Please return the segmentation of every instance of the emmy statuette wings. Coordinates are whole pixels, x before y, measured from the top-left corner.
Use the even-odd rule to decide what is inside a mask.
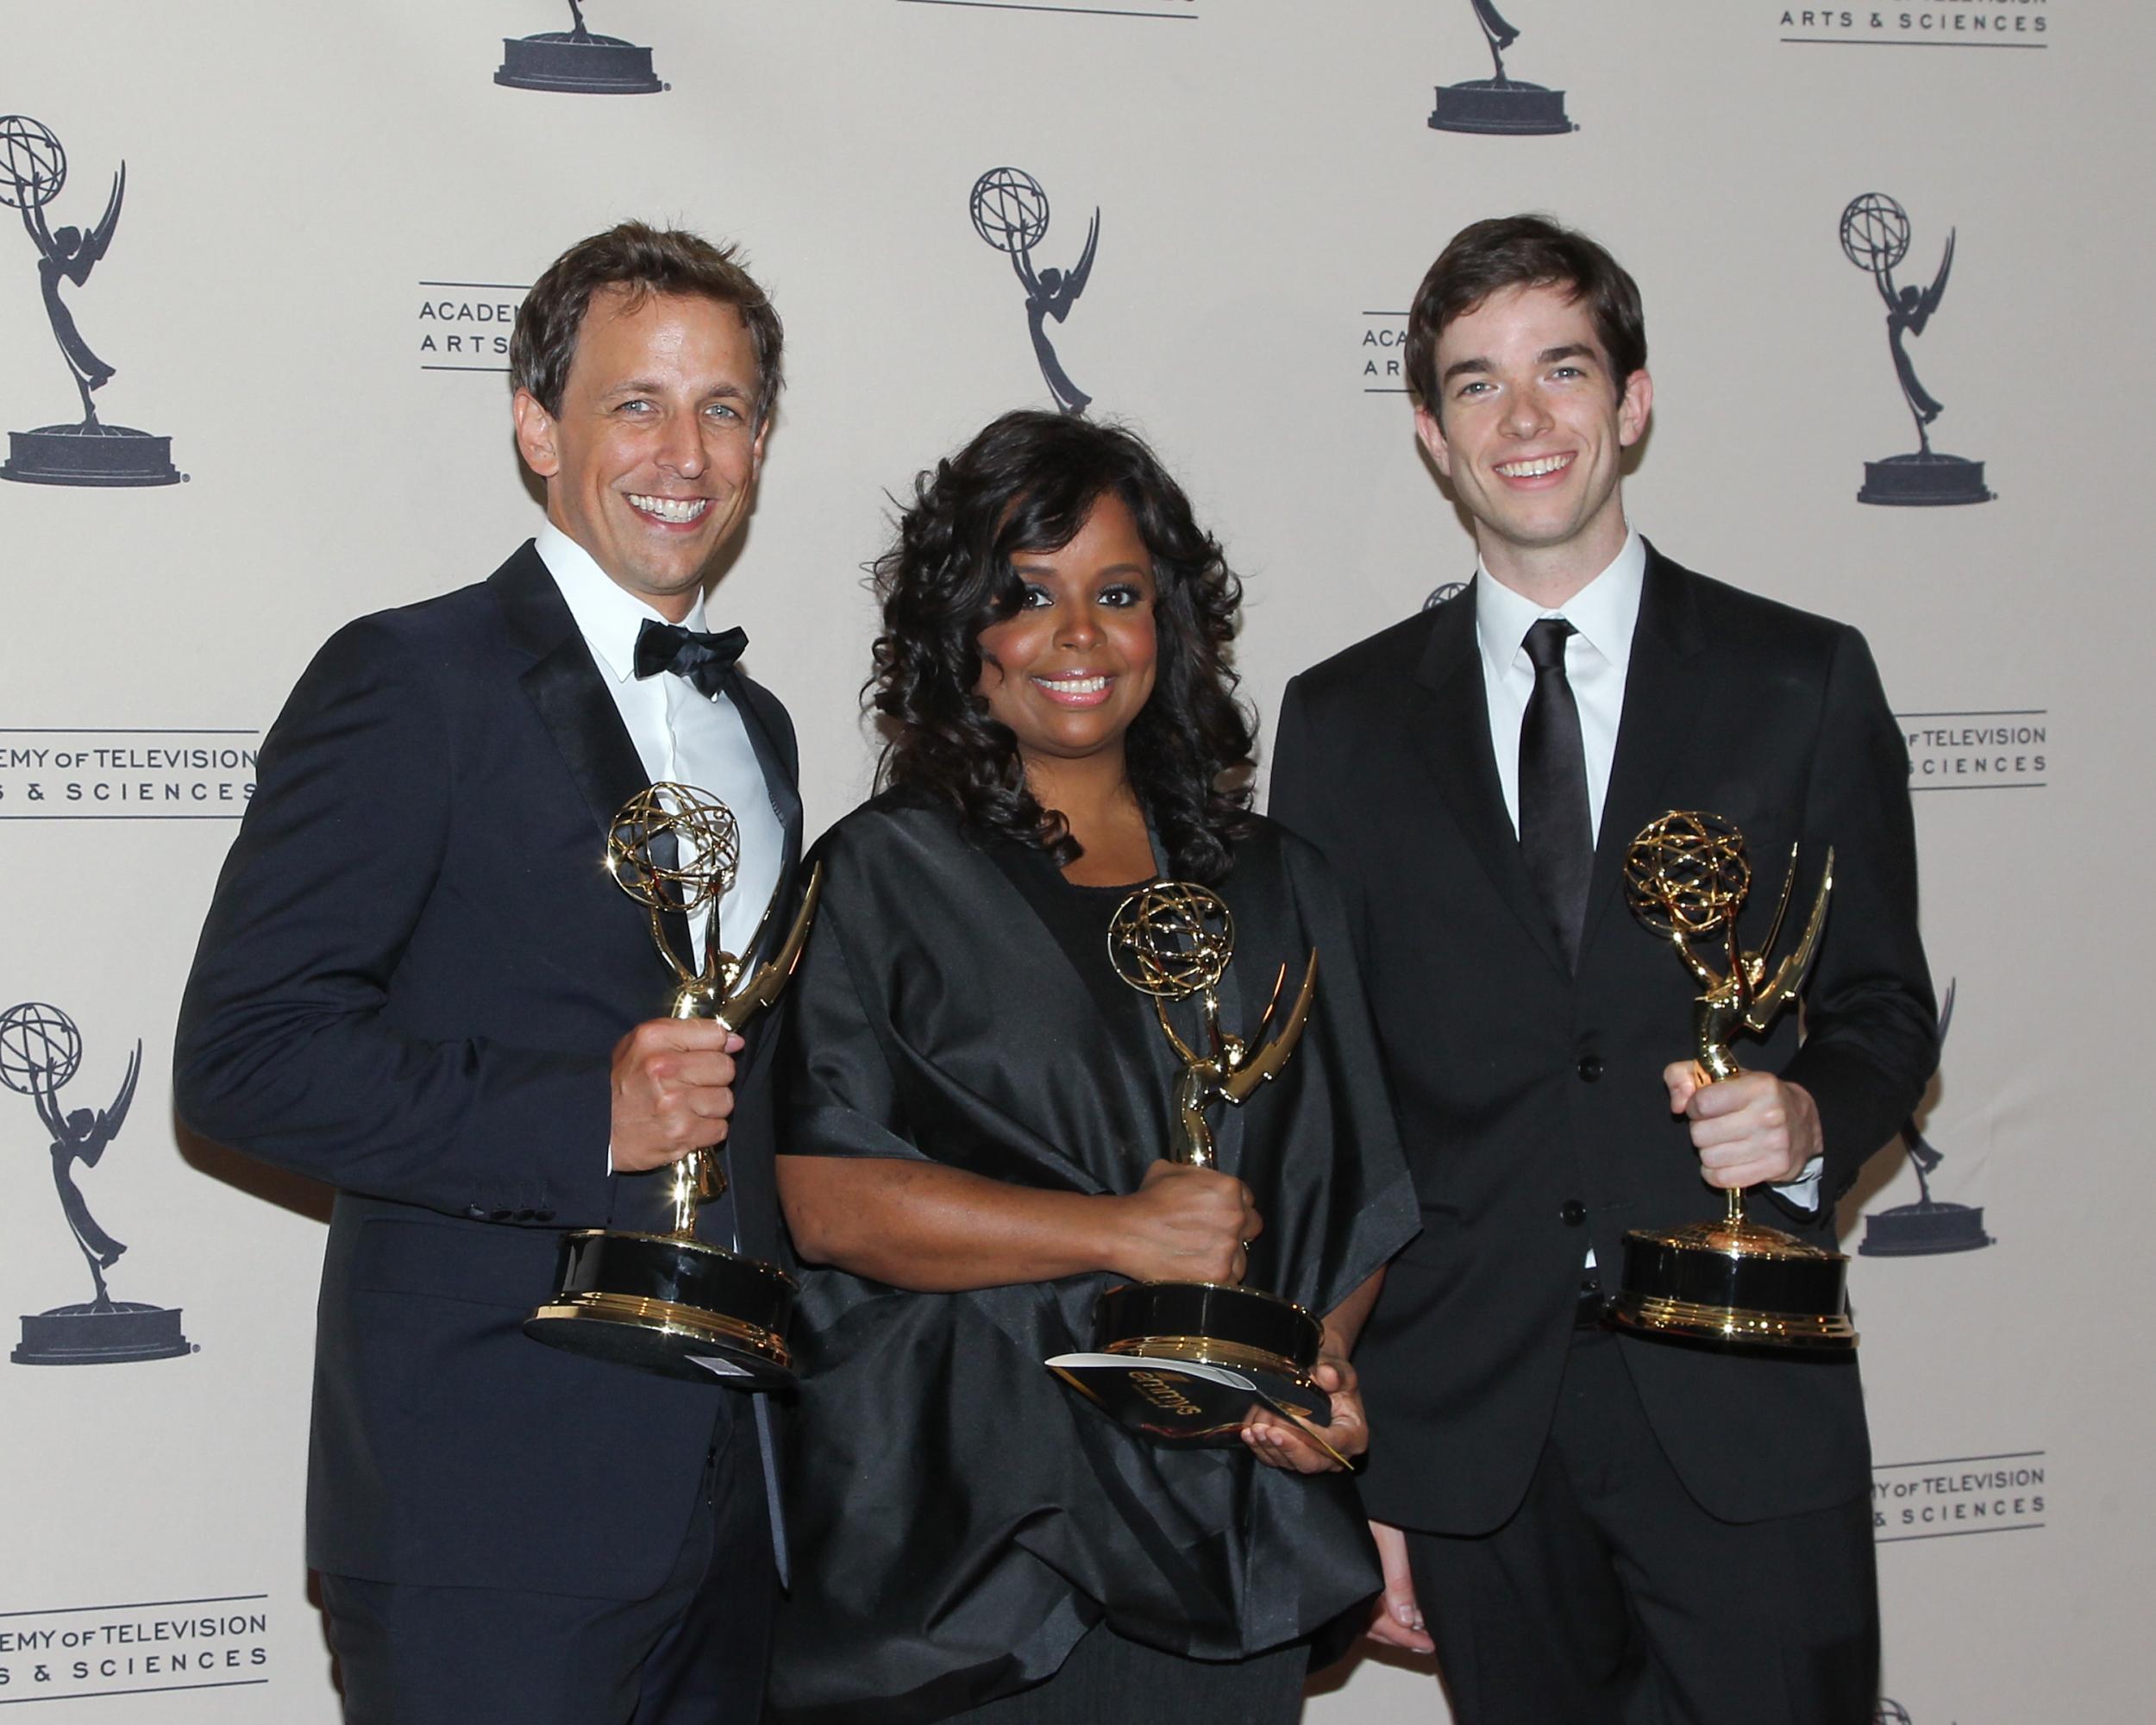
[[[1834,853],[1829,848],[1821,880],[1801,936],[1770,975],[1768,968],[1794,894],[1797,857],[1795,846],[1767,940],[1755,950],[1742,947],[1737,924],[1752,881],[1743,837],[1733,824],[1712,813],[1672,810],[1651,823],[1631,843],[1624,862],[1626,900],[1641,925],[1670,943],[1678,960],[1703,988],[1695,1007],[1693,1064],[1702,1086],[1725,1081],[1742,1072],[1729,1044],[1742,1032],[1761,1036],[1798,994],[1819,940],[1833,881]],[[1664,1230],[1631,1230],[1624,1236],[1622,1282],[1610,1314],[1612,1322],[1635,1333],[1668,1339],[1739,1347],[1846,1351],[1858,1339],[1846,1311],[1846,1257],[1746,1220],[1743,1191],[1731,1189],[1724,1219]],[[1718,944],[1723,968],[1717,969],[1695,943]]]
[[[673,1227],[665,1234],[583,1229],[563,1237],[560,1293],[525,1320],[526,1333],[552,1345],[682,1378],[719,1377],[740,1387],[771,1389],[792,1383],[793,1365],[786,1334],[797,1287],[780,1268],[698,1239],[699,1208],[727,1190],[720,1146],[693,1149],[669,1174]],[[661,781],[640,793],[620,809],[609,832],[605,863],[616,884],[647,909],[653,943],[677,978],[667,1015],[711,1020],[738,1032],[780,997],[797,965],[820,898],[821,869],[812,870],[793,922],[774,956],[759,965],[754,960],[784,888],[774,894],[742,957],[722,950],[718,902],[734,884],[738,858],[738,826],[725,804],[694,787]],[[704,916],[704,959],[699,966],[678,953],[667,927],[668,915]]]
[[[1297,1423],[1344,1466],[1354,1465],[1317,1437],[1313,1427],[1329,1423],[1328,1399],[1310,1377],[1321,1348],[1322,1325],[1300,1305],[1255,1289],[1196,1281],[1125,1284],[1103,1292],[1095,1305],[1092,1352],[1047,1362],[1065,1383],[1125,1425],[1163,1445],[1233,1446],[1253,1408],[1267,1405]],[[1175,1088],[1176,1136],[1167,1159],[1207,1169],[1216,1164],[1209,1110],[1222,1102],[1239,1106],[1286,1065],[1307,1020],[1316,986],[1317,953],[1311,952],[1299,991],[1282,1019],[1278,1011],[1287,972],[1283,966],[1256,1032],[1248,1039],[1223,1029],[1219,988],[1234,953],[1234,925],[1226,904],[1203,886],[1169,881],[1138,888],[1119,904],[1109,923],[1108,953],[1121,980],[1152,999],[1158,1024],[1182,1067]],[[1189,1039],[1177,1027],[1169,1008],[1195,1000],[1199,1010],[1199,1034]]]

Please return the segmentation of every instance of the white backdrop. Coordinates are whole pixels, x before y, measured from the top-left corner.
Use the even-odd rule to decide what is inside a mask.
[[[169,1107],[170,1029],[197,928],[250,779],[244,757],[317,644],[346,618],[479,578],[533,528],[496,369],[500,311],[566,242],[632,213],[742,240],[787,319],[791,378],[748,543],[713,603],[798,718],[812,831],[865,792],[873,756],[855,704],[873,624],[859,569],[884,536],[890,490],[1006,406],[1048,401],[1012,268],[971,227],[967,195],[985,169],[1023,167],[1050,201],[1035,267],[1072,268],[1098,208],[1098,255],[1053,344],[1071,379],[1162,448],[1250,584],[1240,664],[1267,725],[1286,677],[1470,573],[1472,543],[1415,449],[1395,371],[1402,307],[1443,240],[1475,216],[1539,207],[1589,228],[1638,273],[1647,303],[1658,414],[1627,493],[1635,521],[1684,562],[1862,626],[1913,737],[1928,948],[1958,1006],[1923,1134],[1941,1154],[1932,1199],[1981,1208],[1989,1245],[1854,1262],[1877,1467],[1888,1697],[1916,1725],[2151,1717],[2135,1607],[2150,1596],[2150,1377],[2135,1320],[2140,1002],[2151,919],[2128,890],[2147,853],[2148,570],[2137,467],[2150,375],[2147,9],[2092,0],[1902,0],[1887,7],[1786,7],[1771,0],[1509,0],[1508,74],[1562,89],[1571,134],[1507,138],[1430,129],[1432,90],[1490,74],[1470,0],[590,0],[591,26],[649,47],[664,92],[599,97],[498,86],[504,40],[567,27],[555,0],[312,7],[0,0],[0,110],[40,120],[70,153],[48,224],[95,225],[123,160],[126,200],[105,257],[60,296],[116,377],[97,398],[103,419],[166,436],[186,483],[146,490],[0,483],[8,626],[0,642],[0,1005],[49,1004],[80,1027],[66,1109],[109,1107],[141,1041],[141,1083],[105,1160],[75,1172],[96,1218],[127,1245],[113,1295],[182,1310],[187,1356],[72,1369],[0,1362],[0,1706],[73,1697],[70,1721],[313,1725],[335,1716],[298,1534],[321,1198],[175,1135]],[[1860,505],[1863,465],[1912,447],[1874,286],[1837,244],[1843,206],[1867,191],[1899,198],[1914,232],[1898,282],[1927,285],[1952,231],[1952,275],[1911,356],[1943,412],[1936,447],[1985,461],[1995,501],[1935,510]],[[0,1089],[0,1322],[90,1297],[28,1095]],[[72,423],[79,408],[41,298],[33,239],[0,211],[0,431]],[[1313,1722],[1441,1719],[1427,1675],[1366,1662],[1312,1700]],[[1846,1220],[1854,1251],[1875,1213],[1917,1201],[1915,1172],[1882,1157]]]

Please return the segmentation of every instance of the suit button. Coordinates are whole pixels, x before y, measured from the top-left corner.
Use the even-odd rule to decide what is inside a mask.
[[[1566,1226],[1576,1227],[1583,1224],[1587,1213],[1585,1206],[1576,1198],[1565,1201],[1560,1211],[1561,1219]]]
[[[1581,1057],[1577,1063],[1577,1071],[1582,1081],[1591,1083],[1598,1081],[1604,1072],[1604,1063],[1602,1057],[1595,1054],[1589,1054]]]

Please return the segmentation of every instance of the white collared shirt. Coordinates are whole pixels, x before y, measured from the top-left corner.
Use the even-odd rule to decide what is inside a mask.
[[[783,857],[784,829],[741,713],[724,693],[706,698],[683,677],[664,673],[640,681],[634,673],[634,649],[643,620],[667,621],[610,578],[584,548],[548,520],[534,541],[581,633],[650,781],[681,783],[704,790],[727,805],[739,825],[739,858],[736,881],[719,902],[719,934],[724,950],[740,956],[752,938],[778,881]],[[703,961],[705,919],[701,913],[690,919],[697,962]],[[700,593],[684,624],[693,630],[706,628]],[[664,1000],[663,975],[654,958],[654,1006]]]
[[[1638,531],[1631,530],[1615,559],[1557,610],[1544,609],[1493,578],[1486,568],[1477,567],[1476,631],[1482,658],[1492,743],[1507,812],[1517,834],[1519,817],[1519,745],[1526,706],[1536,675],[1523,642],[1532,624],[1545,617],[1563,617],[1576,631],[1565,642],[1565,669],[1578,712],[1587,772],[1591,831],[1598,839],[1622,709],[1631,646],[1644,586],[1646,551]]]
[[[1528,630],[1543,618],[1563,618],[1576,631],[1565,643],[1565,671],[1578,712],[1588,782],[1591,831],[1599,838],[1622,711],[1630,654],[1644,588],[1646,549],[1636,529],[1629,529],[1618,556],[1558,609],[1545,609],[1498,581],[1480,564],[1476,584],[1476,622],[1493,750],[1505,807],[1516,835],[1519,824],[1520,738],[1536,674],[1523,644]],[[1797,1181],[1774,1189],[1803,1208],[1816,1208],[1822,1158],[1814,1157]],[[1589,1268],[1596,1262],[1591,1248],[1585,1258]]]

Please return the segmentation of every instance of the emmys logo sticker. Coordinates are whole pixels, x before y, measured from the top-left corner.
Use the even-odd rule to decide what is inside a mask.
[[[1896,1464],[1874,1463],[1872,1499],[1875,1545],[1988,1534],[2039,1530],[2046,1526],[2049,1494],[2046,1452],[2033,1451]]]
[[[1364,310],[1358,315],[1357,352],[1358,386],[1366,395],[1407,394],[1408,386],[1404,367],[1408,312],[1402,310]]]
[[[1090,15],[1100,18],[1138,21],[1197,21],[1201,14],[1196,0],[899,0],[899,3],[917,6],[950,7],[1006,13],[1056,13]]]
[[[1928,287],[1896,283],[1892,271],[1906,260],[1911,244],[1910,219],[1898,202],[1884,193],[1866,192],[1850,201],[1839,223],[1841,248],[1850,262],[1871,274],[1885,308],[1888,342],[1898,382],[1921,442],[1918,451],[1865,463],[1865,480],[1857,500],[1873,505],[1927,506],[1982,504],[1994,498],[1984,481],[1984,462],[1934,450],[1928,430],[1944,409],[1920,382],[1906,342],[1921,336],[1943,299],[1955,254],[1955,234],[1950,229],[1936,273]]]
[[[1984,1229],[1983,1208],[1934,1199],[1930,1181],[1946,1159],[1942,1152],[1929,1142],[1913,1115],[1903,1126],[1902,1136],[1919,1185],[1919,1199],[1866,1215],[1865,1235],[1858,1249],[1861,1255],[1877,1257],[1927,1256],[1979,1250],[1996,1243]],[[1958,984],[1950,980],[1941,1007],[1938,1026],[1939,1039],[1943,1051],[1953,1013]]]
[[[263,1684],[269,1681],[267,1594],[245,1595],[0,1612],[0,1704]]]
[[[1778,41],[1787,46],[1908,46],[2035,50],[2049,47],[2056,10],[2053,0],[1900,0],[1898,4],[1854,6],[1771,6],[1766,16],[1776,22]]]
[[[1578,129],[1565,113],[1564,91],[1509,77],[1503,53],[1520,40],[1521,31],[1500,14],[1493,0],[1464,0],[1479,28],[1493,65],[1492,77],[1435,87],[1435,102],[1426,122],[1431,130],[1504,136],[1564,135]]]
[[[662,92],[671,87],[655,76],[652,49],[614,36],[593,33],[587,28],[580,0],[568,0],[573,28],[503,41],[504,60],[494,74],[496,85],[519,90],[587,95],[635,95]]]
[[[517,313],[529,292],[529,285],[433,279],[423,279],[417,284],[416,347],[420,370],[427,372],[506,375],[510,343]]]
[[[51,225],[47,213],[66,188],[67,154],[51,129],[25,115],[0,116],[0,204],[16,210],[38,255],[37,271],[45,310],[56,344],[77,387],[83,414],[80,423],[58,423],[9,433],[9,456],[0,466],[0,478],[27,483],[90,487],[137,487],[171,485],[187,479],[172,466],[169,437],[99,419],[93,396],[118,373],[91,348],[79,329],[62,285],[82,290],[114,242],[127,188],[125,163],[116,172],[103,213],[92,229]]]
[[[973,227],[983,242],[1007,256],[1024,294],[1027,325],[1040,374],[1061,412],[1081,416],[1093,399],[1069,378],[1046,330],[1046,320],[1064,323],[1086,287],[1094,261],[1100,230],[1100,210],[1094,210],[1081,254],[1069,272],[1056,267],[1037,268],[1033,252],[1046,241],[1051,216],[1046,195],[1039,182],[1025,170],[1006,166],[990,169],[979,177],[971,191],[968,208]]]
[[[237,819],[254,794],[260,732],[253,730],[153,729],[0,729],[0,821],[33,819]]]
[[[2022,709],[1898,713],[1909,756],[1911,792],[2042,789],[2049,781],[2048,710]]]
[[[126,1122],[141,1074],[141,1044],[138,1038],[110,1102],[102,1108],[64,1106],[60,1094],[81,1074],[84,1041],[75,1022],[58,1007],[30,1000],[0,1012],[0,1086],[31,1101],[48,1143],[51,1176],[63,1215],[94,1285],[93,1299],[21,1317],[22,1338],[9,1357],[17,1364],[68,1365],[124,1363],[167,1358],[196,1352],[182,1333],[180,1310],[112,1299],[105,1274],[128,1249],[97,1221],[76,1179],[76,1169],[96,1169]]]

